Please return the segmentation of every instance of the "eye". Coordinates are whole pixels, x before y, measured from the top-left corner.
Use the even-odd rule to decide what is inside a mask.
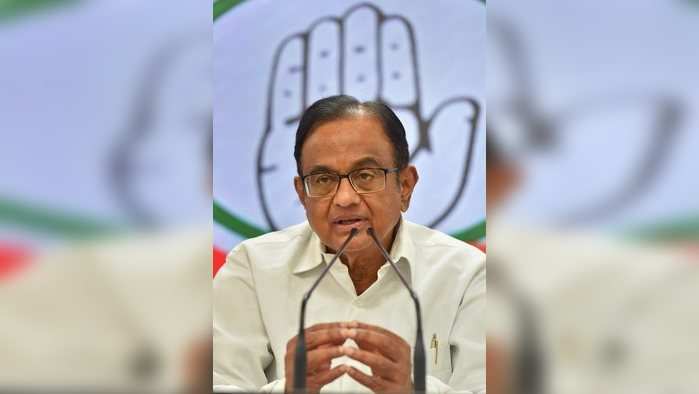
[[[316,175],[315,178],[314,183],[321,185],[324,185],[332,182],[332,177],[329,175],[326,174]]]
[[[358,179],[362,181],[370,181],[374,179],[375,175],[373,171],[367,170],[362,170],[364,171],[360,171],[358,175]]]

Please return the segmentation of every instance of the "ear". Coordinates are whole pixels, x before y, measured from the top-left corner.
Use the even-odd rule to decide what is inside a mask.
[[[305,200],[306,196],[304,187],[303,182],[299,176],[295,176],[294,179],[294,186],[299,200],[302,205],[306,208],[306,204]]]
[[[409,165],[404,169],[400,171],[399,176],[399,180],[401,203],[401,211],[405,212],[408,210],[413,191],[418,181],[419,178],[416,167],[412,165]]]

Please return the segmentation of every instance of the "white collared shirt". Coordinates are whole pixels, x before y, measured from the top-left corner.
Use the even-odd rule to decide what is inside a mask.
[[[333,255],[327,254],[319,238],[306,222],[283,230],[245,241],[233,249],[214,281],[213,299],[214,363],[213,381],[215,388],[272,391],[284,391],[284,360],[287,342],[297,334],[301,299]],[[432,392],[462,391],[467,392],[485,392],[485,255],[478,249],[432,229],[403,220],[391,249],[391,256],[418,296],[421,304],[427,369],[427,391]],[[396,274],[387,262],[378,270],[378,280],[358,297],[345,264],[335,264],[313,294],[306,311],[306,328],[316,323],[355,320],[383,327],[396,333],[412,345],[415,340],[416,322],[414,304]],[[366,388],[346,374],[324,387],[322,391],[365,392]],[[369,368],[343,356],[334,360],[332,364],[345,363],[356,366],[369,374]]]

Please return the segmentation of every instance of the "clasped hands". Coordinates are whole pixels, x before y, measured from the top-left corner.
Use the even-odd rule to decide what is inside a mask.
[[[392,332],[380,327],[359,322],[345,322],[323,323],[305,328],[307,359],[306,387],[308,393],[318,393],[323,386],[346,374],[374,392],[408,393],[412,391],[411,368],[411,347],[404,339]],[[287,342],[285,361],[285,370],[286,378],[285,393],[293,393],[294,359],[297,336]],[[354,367],[344,364],[331,368],[331,361],[343,355],[358,361],[371,368],[371,376]],[[350,338],[357,344],[357,348],[343,345]]]

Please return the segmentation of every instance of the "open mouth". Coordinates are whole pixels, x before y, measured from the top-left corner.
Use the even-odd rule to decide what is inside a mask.
[[[365,220],[358,218],[353,218],[351,219],[342,219],[334,221],[333,223],[345,226],[349,226],[363,222]]]

